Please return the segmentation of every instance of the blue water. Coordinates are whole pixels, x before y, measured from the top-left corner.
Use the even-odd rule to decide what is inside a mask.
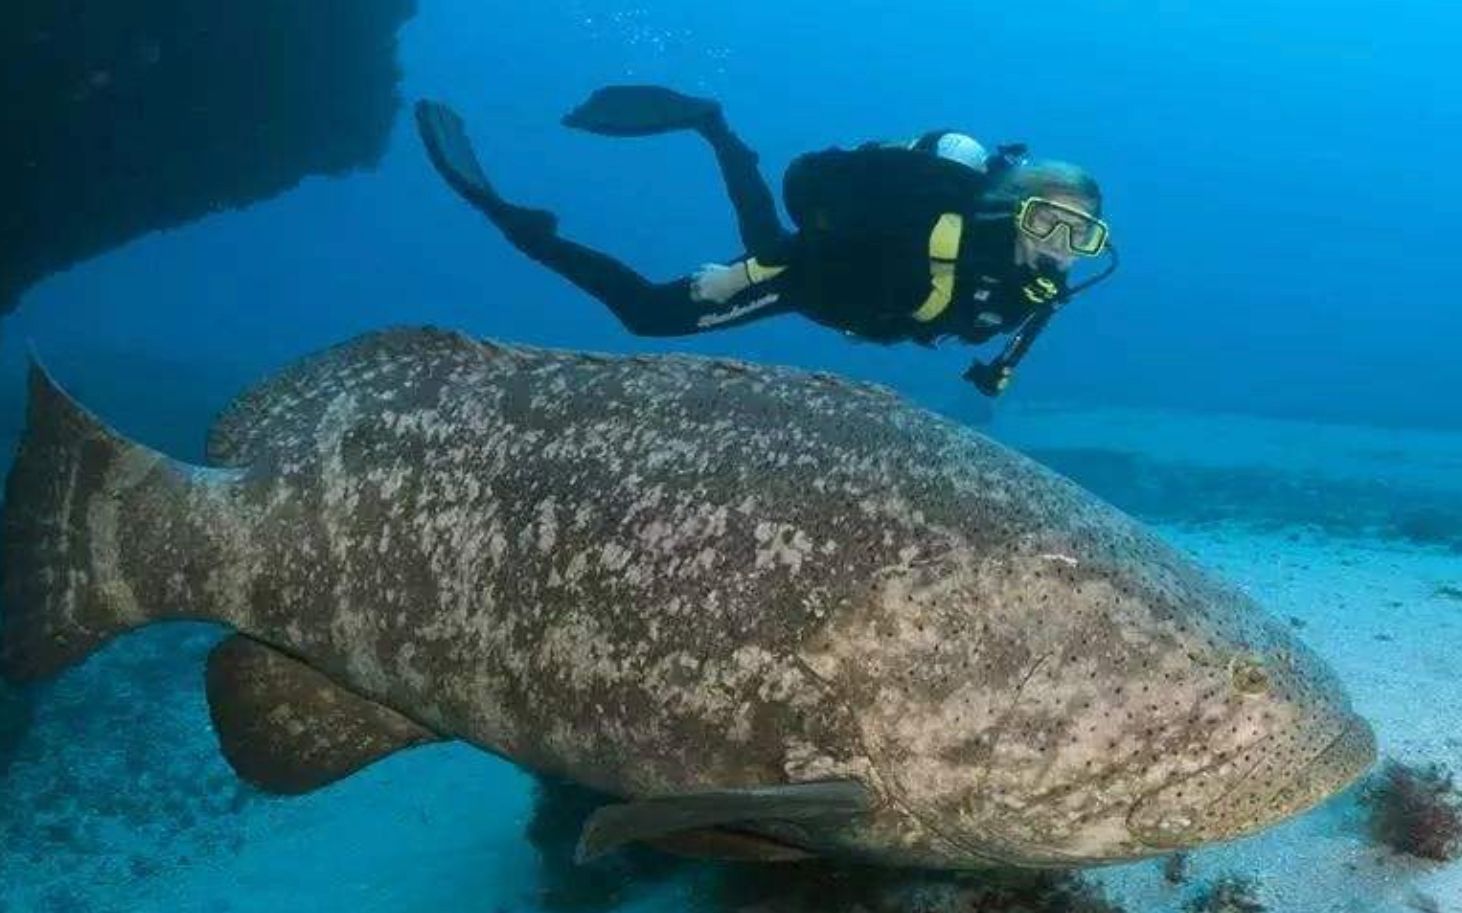
[[[1432,2],[1175,4],[927,4],[903,14],[874,3],[542,3],[515,10],[429,1],[401,33],[402,96],[443,98],[461,110],[490,172],[510,196],[560,212],[566,232],[664,278],[738,248],[710,157],[692,136],[616,141],[566,131],[556,119],[598,84],[656,80],[720,98],[773,181],[797,152],[951,125],[991,142],[1027,140],[1035,152],[1084,163],[1101,181],[1125,264],[1119,276],[1061,316],[1033,354],[1011,395],[1458,427],[1462,361],[1453,352],[1462,324],[1451,268],[1462,205],[1450,169],[1462,152],[1461,79],[1446,58],[1462,13]],[[32,335],[49,357],[84,347],[109,348],[235,370],[241,378],[309,348],[388,321],[439,321],[478,332],[564,345],[675,347],[813,362],[870,376],[894,370],[919,387],[948,387],[964,353],[860,350],[794,319],[685,343],[631,341],[602,309],[509,248],[441,185],[426,163],[407,118],[400,119],[380,170],[345,180],[311,180],[277,200],[137,243],[34,290],[6,336]]]
[[[558,212],[564,234],[612,252],[659,279],[739,249],[711,156],[693,136],[614,141],[564,130],[557,118],[600,84],[652,81],[720,99],[734,128],[756,148],[772,185],[799,152],[950,127],[1084,165],[1099,178],[1124,264],[1116,276],[1065,309],[1039,343],[995,413],[1034,407],[1160,409],[1391,429],[1390,456],[1336,474],[1334,489],[1253,481],[1253,466],[1223,467],[1224,480],[1172,482],[1174,497],[1130,487],[1132,472],[1080,459],[1086,440],[1047,449],[1072,474],[1150,522],[1183,523],[1185,498],[1203,501],[1191,521],[1221,522],[1250,511],[1273,530],[1306,527],[1316,535],[1385,535],[1440,555],[1457,555],[1458,487],[1393,484],[1388,472],[1411,461],[1411,435],[1462,431],[1462,303],[1454,268],[1461,239],[1462,81],[1455,58],[1462,8],[1437,2],[1049,2],[1038,4],[929,3],[907,7],[858,0],[749,0],[739,5],[568,0],[529,4],[428,0],[398,36],[402,99],[437,98],[458,108],[498,188],[512,199]],[[431,323],[524,343],[624,351],[692,351],[803,365],[886,382],[931,407],[985,423],[986,405],[958,379],[969,350],[857,345],[794,317],[692,339],[648,340],[630,337],[600,305],[514,251],[431,171],[404,107],[379,167],[342,178],[311,178],[279,197],[134,242],[39,284],[3,323],[1,426],[13,435],[27,342],[84,401],[124,431],[182,458],[197,458],[208,419],[244,384],[304,353],[386,324]],[[381,778],[440,801],[447,776],[501,787],[521,807],[523,784],[497,762],[445,753],[397,766],[329,801],[372,800]],[[108,775],[161,783],[184,804],[201,801],[187,786],[210,777],[209,796],[234,789],[204,738],[184,752],[199,769],[181,774],[154,744]],[[182,733],[207,728],[197,691],[182,692],[210,634],[196,631],[173,652],[137,653],[163,664],[161,701],[174,694]],[[69,728],[54,715],[119,676],[142,675],[122,644],[107,655],[111,679],[92,669],[42,700],[39,723],[56,743]],[[475,909],[453,899],[488,891],[467,866],[437,865],[442,877],[463,879],[368,909]],[[19,910],[95,909],[96,897],[76,884],[73,898],[1,881]],[[74,761],[107,750],[106,726],[90,720],[67,750]],[[1418,458],[1462,473],[1454,443],[1444,439]],[[464,787],[464,808],[488,817],[500,794]],[[339,872],[392,865],[382,842]],[[528,862],[506,837],[493,851],[505,872]],[[362,895],[334,907],[323,889],[298,909],[362,909]],[[175,873],[142,863],[144,877],[163,898]],[[222,880],[216,896],[245,911],[250,891]],[[149,715],[124,701],[113,724],[146,726]],[[210,909],[207,889],[184,889],[184,908]],[[25,851],[0,846],[0,881]],[[432,829],[415,829],[416,852],[431,853]],[[27,784],[60,768],[32,759]],[[96,781],[83,764],[62,786]],[[214,807],[187,813],[206,830]]]

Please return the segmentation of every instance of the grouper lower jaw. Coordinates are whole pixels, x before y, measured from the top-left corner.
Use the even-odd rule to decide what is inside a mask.
[[[1183,801],[1191,778],[1182,779],[1150,794],[1134,809],[1129,821],[1135,839],[1155,851],[1168,852],[1202,844],[1250,836],[1291,817],[1303,813],[1349,787],[1369,770],[1377,758],[1376,736],[1368,721],[1353,715],[1343,725],[1341,731],[1308,762],[1297,766],[1291,779],[1281,784],[1262,786],[1249,779],[1233,785],[1222,794],[1191,805]],[[1165,810],[1161,817],[1152,816],[1158,806]]]

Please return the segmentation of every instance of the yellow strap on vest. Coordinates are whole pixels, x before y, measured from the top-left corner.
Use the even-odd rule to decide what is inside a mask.
[[[743,263],[748,281],[752,284],[757,284],[773,278],[785,270],[786,266],[764,266],[754,256]]]
[[[932,289],[920,308],[912,314],[913,319],[920,322],[930,322],[939,317],[948,307],[952,301],[955,279],[956,264],[963,227],[963,217],[957,213],[945,213],[940,216],[930,234],[928,250]]]

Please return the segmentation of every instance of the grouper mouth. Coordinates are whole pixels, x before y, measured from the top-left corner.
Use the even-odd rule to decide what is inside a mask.
[[[1306,760],[1302,761],[1276,786],[1272,779],[1256,775],[1273,758],[1261,756],[1242,777],[1218,790],[1207,769],[1170,783],[1139,800],[1129,815],[1128,824],[1134,839],[1153,850],[1168,851],[1248,835],[1308,810],[1351,785],[1371,767],[1376,758],[1377,746],[1374,731],[1364,719],[1348,714],[1338,734]]]

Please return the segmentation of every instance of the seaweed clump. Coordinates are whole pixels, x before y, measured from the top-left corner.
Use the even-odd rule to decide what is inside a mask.
[[[1265,913],[1267,908],[1258,900],[1259,883],[1254,878],[1229,874],[1224,876],[1205,888],[1186,905],[1187,913]]]
[[[1370,809],[1370,829],[1373,838],[1396,852],[1428,860],[1444,862],[1456,859],[1462,849],[1462,794],[1458,793],[1452,772],[1443,764],[1435,763],[1422,767],[1390,760],[1372,779],[1363,793],[1362,800]]]
[[[1163,864],[1163,877],[1169,884],[1178,885],[1187,884],[1190,874],[1190,855],[1185,852],[1177,852],[1167,857]]]

